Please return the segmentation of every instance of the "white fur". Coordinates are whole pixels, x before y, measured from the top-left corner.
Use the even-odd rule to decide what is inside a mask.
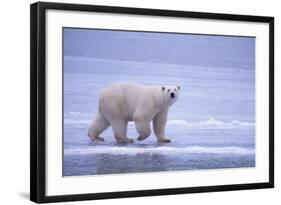
[[[89,129],[88,135],[93,140],[104,141],[99,135],[109,126],[112,126],[115,137],[118,143],[130,143],[134,140],[127,138],[127,127],[128,121],[134,121],[139,135],[138,140],[145,140],[151,133],[150,124],[152,120],[154,132],[159,142],[170,142],[170,140],[165,138],[165,129],[169,107],[177,100],[179,93],[179,87],[175,86],[149,86],[133,83],[127,83],[118,83],[105,88],[102,92],[99,101],[99,107],[96,116]],[[174,98],[171,98],[172,91],[174,94]]]

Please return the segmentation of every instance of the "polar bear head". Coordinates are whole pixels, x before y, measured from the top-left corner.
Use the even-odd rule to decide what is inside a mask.
[[[164,102],[167,103],[168,106],[170,106],[176,102],[178,98],[180,90],[180,86],[162,86],[162,91]]]

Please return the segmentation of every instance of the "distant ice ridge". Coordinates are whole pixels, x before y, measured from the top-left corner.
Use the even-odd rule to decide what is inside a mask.
[[[176,126],[185,128],[196,129],[233,129],[249,127],[254,127],[255,125],[255,123],[251,122],[242,122],[237,120],[233,120],[228,122],[224,122],[219,120],[215,120],[214,118],[209,118],[208,120],[200,122],[194,122],[196,123],[190,122],[188,122],[184,120],[171,120],[167,122],[167,125],[170,126]]]
[[[67,125],[90,125],[90,124],[92,120],[88,119],[88,115],[85,113],[74,111],[72,111],[68,113],[70,116],[70,118],[65,118],[64,120],[64,124]]]
[[[64,122],[65,125],[90,125],[91,121],[92,120],[86,120],[72,119],[65,119]]]
[[[169,120],[167,123],[167,127],[187,128],[190,129],[237,129],[241,128],[254,127],[256,123],[252,122],[244,122],[236,120],[234,120],[227,122],[216,120],[213,118],[209,118],[208,120],[199,122],[188,122],[184,120]],[[75,117],[72,119],[65,119],[64,122],[65,125],[90,125],[91,121],[92,120],[83,119],[79,119],[79,117]],[[134,122],[129,122],[129,127],[134,127]],[[81,115],[83,114],[79,113],[72,112],[72,115]]]
[[[78,155],[101,154],[126,154],[130,155],[139,154],[161,154],[161,153],[165,154],[169,153],[170,154],[178,154],[182,153],[189,154],[228,154],[247,155],[251,155],[255,154],[255,148],[247,148],[230,146],[224,147],[208,147],[198,146],[176,147],[170,147],[166,146],[154,147],[123,147],[103,146],[91,146],[89,147],[69,149],[65,149],[64,152],[65,155]]]
[[[196,62],[195,63],[189,62],[190,63],[175,61],[177,62],[165,62],[153,59],[137,60],[126,59],[106,58],[105,57],[101,58],[94,57],[89,54],[84,55],[86,56],[69,56],[65,55],[64,58],[65,61],[75,65],[75,64],[91,62],[89,64],[98,63],[108,64],[107,63],[113,64],[118,64],[137,65],[141,66],[149,64],[150,66],[155,65],[160,65],[158,66],[165,65],[163,66],[184,67],[186,70],[186,65],[190,68],[194,67],[199,68],[197,67],[207,68],[205,67],[211,68],[215,67],[217,68],[219,67],[237,69],[237,67],[244,69],[254,69],[254,65],[252,64],[248,64],[244,62],[240,62],[239,65],[235,65],[234,62],[230,62],[218,63],[216,60],[216,63]]]

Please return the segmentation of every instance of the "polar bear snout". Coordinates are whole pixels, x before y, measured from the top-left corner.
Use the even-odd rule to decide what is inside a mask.
[[[175,93],[171,92],[173,93],[170,93],[170,97],[173,98],[175,98]]]

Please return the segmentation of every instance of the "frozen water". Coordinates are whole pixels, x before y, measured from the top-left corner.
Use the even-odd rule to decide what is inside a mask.
[[[255,39],[250,37],[235,37],[196,35],[168,34],[73,29],[64,29],[64,166],[64,176],[80,175],[176,170],[255,167]],[[135,144],[127,145],[117,145],[110,128],[102,134],[106,142],[92,143],[87,136],[88,127],[96,112],[98,103],[98,98],[101,88],[120,81],[129,81],[152,85],[163,85],[172,84],[181,86],[181,93],[177,103],[170,108],[166,131],[167,136],[171,139],[173,143],[162,145],[156,143],[156,138],[153,134],[147,140],[140,142],[136,141],[138,135],[132,121],[128,127],[128,137],[135,139]]]

